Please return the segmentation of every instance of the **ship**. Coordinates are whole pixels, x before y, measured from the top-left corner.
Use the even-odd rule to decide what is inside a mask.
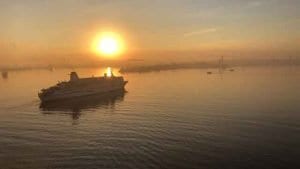
[[[46,102],[62,100],[88,96],[95,95],[106,95],[113,92],[124,92],[125,90],[125,85],[129,82],[124,80],[125,79],[121,76],[114,76],[112,72],[104,73],[104,76],[98,77],[79,78],[78,74],[75,72],[71,72],[69,81],[60,82],[55,85],[50,87],[46,89],[42,89],[38,94],[39,98],[40,98],[41,102]]]

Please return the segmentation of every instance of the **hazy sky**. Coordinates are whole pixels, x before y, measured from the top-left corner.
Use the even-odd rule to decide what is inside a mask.
[[[118,32],[123,36],[128,48],[127,53],[165,51],[193,51],[206,52],[218,50],[223,51],[231,51],[235,54],[247,51],[254,53],[264,51],[283,54],[297,54],[300,47],[300,0],[294,0],[1,0],[0,5],[0,61],[4,62],[12,58],[25,59],[35,57],[39,58],[72,54],[89,54],[90,44],[96,33],[105,30]]]

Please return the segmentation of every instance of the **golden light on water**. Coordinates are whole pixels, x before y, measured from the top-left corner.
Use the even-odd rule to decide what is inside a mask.
[[[110,59],[115,58],[119,55],[124,51],[124,44],[122,39],[120,35],[114,32],[103,32],[96,36],[93,42],[92,47],[93,52],[94,52],[99,56]]]

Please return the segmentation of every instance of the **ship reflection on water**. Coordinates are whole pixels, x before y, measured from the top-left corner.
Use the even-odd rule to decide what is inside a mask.
[[[121,91],[116,91],[105,94],[98,94],[87,96],[80,97],[69,99],[55,101],[47,102],[43,102],[40,104],[40,108],[44,114],[66,113],[72,115],[73,120],[74,119],[78,119],[80,116],[82,111],[84,110],[100,108],[113,109],[117,103],[123,101],[124,97],[127,92],[124,90],[119,90]]]

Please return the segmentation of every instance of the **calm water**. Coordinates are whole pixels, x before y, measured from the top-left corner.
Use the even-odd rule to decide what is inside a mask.
[[[124,75],[129,82],[126,88],[128,92],[124,95],[113,96],[107,99],[91,98],[85,99],[73,104],[65,104],[53,105],[47,108],[41,108],[37,95],[39,89],[52,85],[59,80],[67,79],[70,70],[40,71],[10,72],[7,79],[0,79],[0,168],[32,168],[37,169],[76,168],[138,168],[233,168],[290,168],[299,164],[300,146],[300,68],[240,68],[233,72],[226,72],[222,75],[218,74],[207,75],[206,71],[218,72],[214,70],[183,70],[141,74],[130,74]],[[85,76],[98,75],[102,74],[103,69],[78,69],[79,75]]]

